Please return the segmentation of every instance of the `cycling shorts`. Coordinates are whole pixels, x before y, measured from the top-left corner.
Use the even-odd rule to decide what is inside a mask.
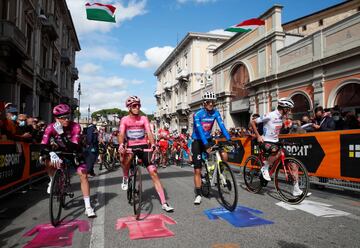
[[[259,148],[264,152],[264,156],[267,157],[272,156],[270,155],[275,155],[277,154],[279,150],[279,146],[275,143],[269,142],[266,142],[259,144]]]
[[[202,153],[206,153],[206,149],[205,146],[201,140],[194,140],[192,144],[191,149],[193,156],[192,155],[193,159],[194,169],[201,169],[202,167]],[[211,145],[213,142],[213,140],[212,139],[208,139],[208,141]]]
[[[142,160],[142,164],[146,167],[150,166],[152,161],[151,160],[152,156],[152,152],[145,152],[137,151],[133,153],[140,159]],[[132,146],[127,148],[137,149],[135,148],[149,149],[149,146],[147,145],[138,145],[136,146]]]

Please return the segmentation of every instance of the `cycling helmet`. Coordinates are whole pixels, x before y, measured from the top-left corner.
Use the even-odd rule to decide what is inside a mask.
[[[126,103],[126,107],[128,108],[133,104],[137,104],[135,103],[140,104],[141,104],[140,98],[136,96],[131,96],[127,98]]]
[[[216,94],[214,92],[208,91],[204,93],[202,98],[204,101],[209,100],[214,100],[214,102],[217,98],[216,99]]]
[[[71,111],[70,107],[66,104],[60,104],[56,106],[53,109],[53,115],[58,116],[69,114],[71,113]]]
[[[117,132],[118,130],[118,128],[114,127],[112,128],[112,132]]]
[[[168,123],[165,123],[164,126],[164,128],[169,129],[169,127],[170,127]]]
[[[294,104],[293,100],[292,100],[288,98],[280,98],[278,101],[278,106],[282,107],[283,108],[290,108],[290,109],[294,108]]]

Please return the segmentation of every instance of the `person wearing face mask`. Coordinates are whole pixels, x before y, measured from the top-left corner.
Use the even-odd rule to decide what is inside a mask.
[[[12,121],[15,125],[16,124],[17,116],[18,111],[17,111],[16,107],[15,107],[11,105],[7,107],[6,110],[6,115],[7,119]]]
[[[17,120],[17,129],[16,134],[18,139],[26,141],[31,141],[32,137],[32,130],[33,132],[32,126],[28,126],[26,120],[27,122],[27,115],[23,114],[19,114]]]

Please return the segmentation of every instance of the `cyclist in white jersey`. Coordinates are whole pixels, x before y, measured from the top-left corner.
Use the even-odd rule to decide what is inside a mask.
[[[294,102],[290,99],[286,98],[280,98],[278,101],[278,106],[276,110],[264,115],[257,118],[251,121],[251,125],[256,135],[257,139],[259,143],[259,147],[265,151],[265,153],[268,157],[261,169],[262,175],[265,180],[271,181],[269,173],[269,166],[271,165],[279,158],[280,154],[278,145],[276,144],[279,140],[278,136],[283,125],[283,117],[287,115],[291,110],[294,106]],[[300,190],[298,182],[296,182],[293,189],[293,195],[296,196],[301,195],[302,191]],[[263,135],[261,136],[258,131],[256,125],[256,124],[263,123]],[[308,193],[308,197],[309,195],[312,193]]]

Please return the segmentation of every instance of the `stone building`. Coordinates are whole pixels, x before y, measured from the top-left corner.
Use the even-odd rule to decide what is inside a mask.
[[[68,103],[74,110],[77,106],[77,101],[74,97],[74,83],[78,78],[78,71],[75,65],[75,53],[80,50],[80,46],[73,22],[65,0],[0,0],[0,100],[18,105],[19,112],[40,117],[47,121],[51,121],[51,110],[53,106],[60,102]]]

